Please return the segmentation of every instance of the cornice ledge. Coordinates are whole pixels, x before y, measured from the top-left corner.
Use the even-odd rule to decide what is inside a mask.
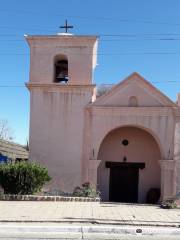
[[[86,108],[89,112],[90,110],[92,114],[101,115],[117,115],[136,116],[154,116],[152,115],[160,116],[164,116],[168,117],[170,114],[171,113],[172,115],[172,107],[116,107],[103,106],[103,107],[98,106],[87,105]]]
[[[83,85],[72,85],[68,84],[66,85],[54,83],[25,83],[26,86],[29,90],[34,89],[38,89],[36,88],[43,89],[49,89],[56,90],[54,89],[62,90],[83,89],[92,89],[96,86],[95,84]]]

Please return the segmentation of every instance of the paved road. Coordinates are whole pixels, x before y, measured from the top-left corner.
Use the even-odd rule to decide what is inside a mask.
[[[84,223],[111,224],[147,225],[158,226],[180,226],[180,209],[167,210],[159,208],[159,206],[141,205],[130,204],[108,203],[84,202],[50,202],[10,201],[0,201],[0,222],[22,221],[29,222],[37,221],[42,222],[63,222],[67,223],[76,222]]]

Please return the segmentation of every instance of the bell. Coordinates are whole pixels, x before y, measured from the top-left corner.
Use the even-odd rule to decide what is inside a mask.
[[[56,68],[56,77],[55,81],[61,83],[67,83],[69,79],[68,78],[68,64],[67,60],[61,60],[59,61],[55,64]]]
[[[63,82],[67,83],[68,81],[68,76],[61,72],[56,78],[56,81],[59,82]]]

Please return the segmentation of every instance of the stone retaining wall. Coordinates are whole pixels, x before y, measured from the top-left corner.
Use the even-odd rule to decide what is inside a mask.
[[[96,198],[82,197],[74,197],[56,196],[45,196],[27,195],[0,195],[0,201],[61,201],[82,202],[100,202],[100,198]]]

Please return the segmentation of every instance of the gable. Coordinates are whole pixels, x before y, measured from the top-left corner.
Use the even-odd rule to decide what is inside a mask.
[[[166,96],[157,89],[137,73],[134,73],[131,75],[123,81],[115,86],[109,91],[103,95],[98,98],[97,99],[93,104],[94,105],[111,106],[118,106],[123,107],[132,106],[136,106],[136,102],[138,107],[152,107],[175,106],[177,105],[173,102]]]

